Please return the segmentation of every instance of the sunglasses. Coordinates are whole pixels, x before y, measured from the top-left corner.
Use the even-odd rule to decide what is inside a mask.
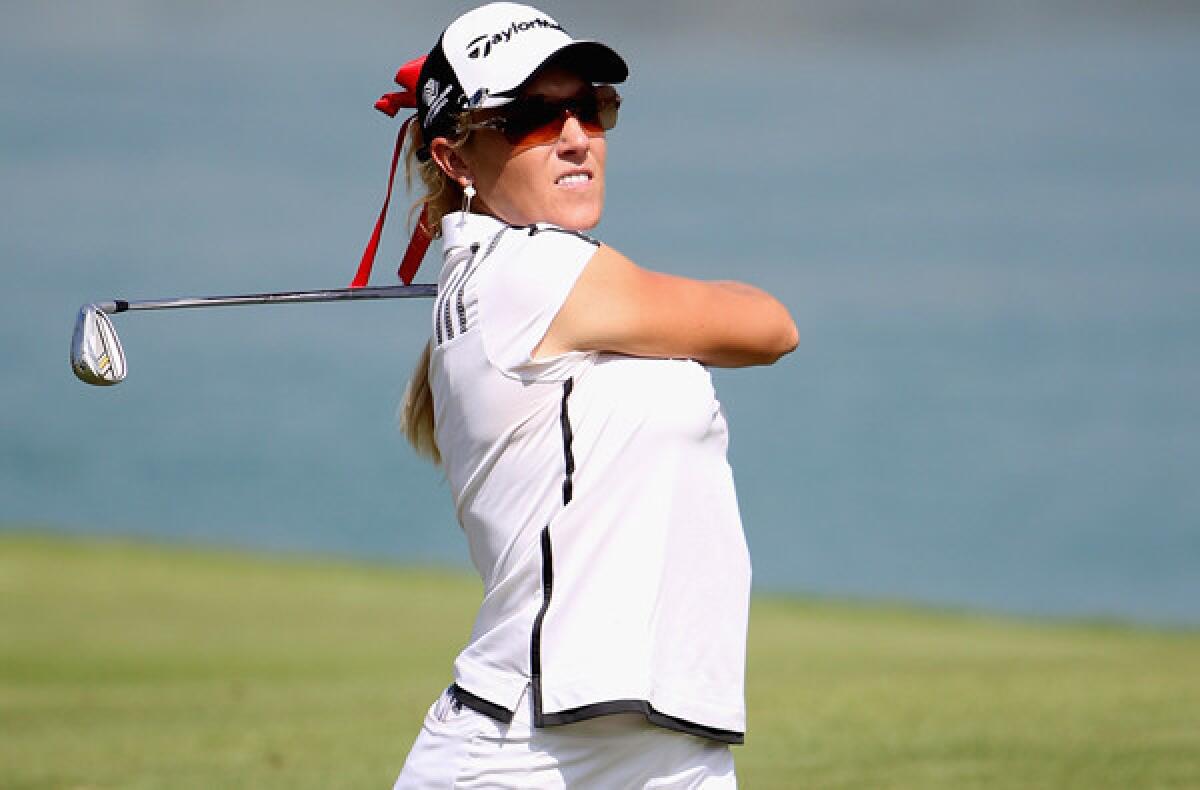
[[[549,99],[543,96],[534,96],[518,99],[502,108],[498,115],[485,119],[466,123],[465,130],[490,129],[502,133],[509,144],[518,150],[554,142],[559,139],[567,117],[574,117],[589,136],[598,137],[616,126],[621,98],[612,86],[602,85],[587,88],[575,96],[559,99]]]

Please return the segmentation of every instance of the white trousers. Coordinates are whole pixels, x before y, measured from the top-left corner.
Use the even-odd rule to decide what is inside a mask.
[[[555,727],[537,728],[532,727],[532,697],[527,691],[511,723],[503,724],[457,703],[447,691],[432,705],[393,790],[566,790],[634,790],[673,790],[677,789],[726,790],[736,788],[733,756],[728,745],[650,725],[641,714],[616,714]]]

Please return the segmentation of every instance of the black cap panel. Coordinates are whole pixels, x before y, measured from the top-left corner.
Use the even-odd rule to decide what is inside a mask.
[[[457,117],[466,106],[466,99],[462,87],[444,53],[443,41],[440,37],[438,43],[429,54],[421,70],[417,84],[417,100],[418,118],[427,145],[435,136],[452,136]]]

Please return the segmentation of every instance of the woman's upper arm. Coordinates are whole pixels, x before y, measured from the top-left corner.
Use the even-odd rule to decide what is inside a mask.
[[[535,352],[535,356],[548,356],[569,351],[608,351],[638,356],[691,358],[709,365],[731,367],[770,363],[794,349],[798,341],[796,327],[784,305],[762,290],[741,283],[701,281],[645,270],[608,246],[601,246],[588,262]]]

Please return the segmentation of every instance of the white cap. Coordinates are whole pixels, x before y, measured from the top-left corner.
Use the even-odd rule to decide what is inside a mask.
[[[583,78],[594,83],[620,83],[628,77],[628,68],[624,60],[611,48],[599,42],[573,39],[550,15],[530,6],[506,2],[495,2],[469,11],[450,24],[426,60],[417,83],[418,116],[427,141],[448,130],[451,119],[463,110],[503,106],[517,97],[522,87],[542,68],[552,62],[577,72]]]

